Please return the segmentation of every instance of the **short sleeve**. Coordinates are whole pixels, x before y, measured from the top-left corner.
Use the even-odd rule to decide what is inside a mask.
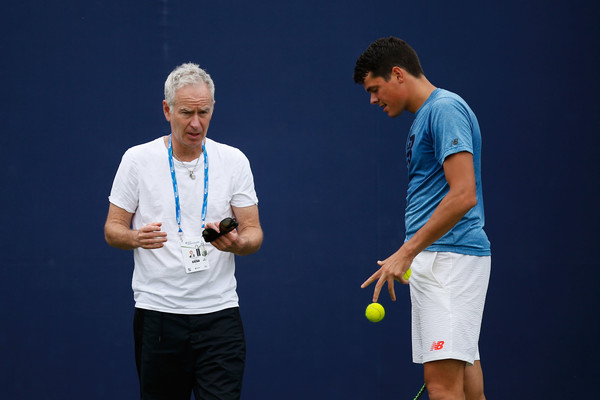
[[[249,161],[245,155],[240,151],[238,149],[238,155],[237,170],[235,176],[234,188],[232,196],[231,205],[235,207],[246,207],[258,204],[258,200],[255,189],[253,176]]]
[[[457,100],[449,98],[445,98],[437,101],[433,110],[431,123],[433,144],[436,158],[441,165],[448,156],[456,153],[466,151],[473,154],[472,124],[468,110]]]
[[[124,154],[114,179],[113,184],[109,198],[109,202],[125,210],[130,213],[134,213],[137,210],[139,198],[138,179],[137,166],[135,162],[133,151],[130,149]]]

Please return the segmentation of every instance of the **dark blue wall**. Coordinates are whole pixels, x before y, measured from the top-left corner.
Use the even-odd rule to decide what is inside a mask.
[[[483,173],[488,234],[493,244],[493,271],[482,332],[481,346],[488,399],[558,399],[587,397],[598,374],[598,236],[600,103],[598,9],[594,1],[464,1],[392,2],[291,0],[258,2],[214,1],[20,1],[5,5],[0,26],[2,88],[2,226],[0,282],[0,394],[5,399],[132,399],[138,396],[132,338],[132,254],[108,247],[102,238],[109,190],[123,151],[169,132],[161,110],[163,82],[172,67],[191,60],[206,68],[216,81],[216,107],[209,136],[242,149],[252,161],[266,241],[260,253],[238,260],[239,290],[249,349],[243,399],[411,399],[422,383],[422,368],[411,363],[408,287],[402,287],[396,304],[383,295],[387,318],[375,326],[362,316],[373,292],[358,287],[377,267],[375,261],[386,257],[402,243],[406,173],[402,151],[412,115],[392,120],[368,102],[368,95],[351,80],[355,59],[374,38],[398,35],[418,49],[427,77],[436,85],[460,93],[477,113],[484,136]]]

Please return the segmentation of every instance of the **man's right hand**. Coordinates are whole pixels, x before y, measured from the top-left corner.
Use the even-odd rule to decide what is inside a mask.
[[[135,237],[136,247],[140,247],[146,249],[155,249],[163,247],[165,242],[167,241],[167,233],[161,230],[162,222],[152,222],[140,228],[139,230],[135,231]]]

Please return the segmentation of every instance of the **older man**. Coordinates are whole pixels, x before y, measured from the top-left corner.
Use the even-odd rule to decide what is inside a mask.
[[[109,198],[110,204],[105,229],[106,243],[121,249],[133,249],[134,257],[133,287],[135,304],[134,329],[136,359],[142,399],[189,399],[192,391],[197,399],[239,399],[245,362],[245,339],[239,311],[236,287],[234,255],[250,255],[260,248],[263,238],[252,174],[248,160],[240,150],[208,139],[207,133],[214,109],[214,84],[210,76],[195,64],[187,63],[174,69],[165,82],[164,114],[171,127],[171,134],[126,150],[118,169]]]

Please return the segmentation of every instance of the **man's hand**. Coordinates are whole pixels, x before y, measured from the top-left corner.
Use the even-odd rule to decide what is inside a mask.
[[[238,233],[237,229],[233,229],[233,230],[225,234],[210,242],[214,247],[221,251],[234,253],[235,254],[239,253],[244,246],[244,241],[242,237]],[[206,225],[206,227],[214,230],[220,233],[219,223],[209,222]]]
[[[166,240],[167,233],[161,230],[162,222],[156,222],[150,223],[137,230],[132,230],[130,226],[133,214],[111,203],[109,206],[109,210],[105,226],[105,238],[108,244],[114,247],[126,250],[130,250],[141,247],[145,249],[157,249],[163,247]]]
[[[162,248],[167,240],[167,233],[161,230],[162,222],[153,222],[141,227],[138,231],[133,231],[135,235],[135,239],[136,247],[140,247],[146,249],[155,249]]]
[[[412,257],[404,256],[402,248],[383,261],[379,261],[377,262],[380,267],[380,269],[376,272],[361,285],[361,289],[368,286],[373,282],[377,280],[377,283],[374,290],[373,302],[377,302],[383,285],[387,282],[389,293],[392,301],[396,301],[394,286],[394,281],[398,281],[404,284],[408,284],[407,280],[403,278],[404,273],[409,269],[412,263],[413,259]]]

